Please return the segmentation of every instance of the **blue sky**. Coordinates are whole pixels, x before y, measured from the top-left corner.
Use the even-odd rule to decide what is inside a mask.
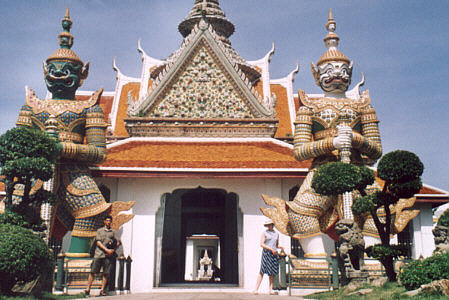
[[[299,60],[300,70],[295,78],[294,87],[303,89],[308,93],[321,93],[315,84],[310,69],[310,62],[316,63],[325,50],[324,41],[328,10],[332,8],[340,41],[339,49],[354,62],[352,86],[361,80],[361,71],[367,76],[364,88],[370,90],[371,100],[379,119],[384,153],[398,149],[408,150],[417,154],[425,164],[424,183],[449,191],[448,135],[449,121],[448,63],[449,59],[449,1],[369,1],[221,0],[220,5],[237,29],[230,39],[234,48],[246,60],[260,59],[270,50],[272,41],[277,46],[269,70],[273,79],[284,77],[293,70]],[[73,49],[84,62],[90,61],[90,73],[81,90],[93,90],[103,86],[107,92],[115,88],[115,72],[111,69],[114,56],[122,74],[138,78],[141,71],[141,59],[136,49],[139,38],[145,52],[152,57],[164,59],[180,46],[182,38],[176,27],[193,6],[194,0],[144,0],[42,1],[0,0],[0,134],[14,126],[18,112],[25,99],[25,84],[35,90],[42,99],[46,93],[41,63],[58,48],[57,35],[62,31],[61,20],[68,3],[73,26],[71,31],[75,38]]]

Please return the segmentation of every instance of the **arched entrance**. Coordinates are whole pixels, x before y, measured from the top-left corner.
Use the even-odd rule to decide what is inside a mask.
[[[157,217],[156,239],[159,235],[159,242],[156,240],[156,268],[160,268],[160,272],[156,270],[156,286],[199,284],[210,285],[215,284],[238,285],[239,272],[238,267],[238,245],[237,214],[238,198],[235,193],[229,193],[221,189],[206,189],[199,187],[195,189],[179,189],[163,195],[162,205]],[[200,266],[199,259],[204,256],[206,250],[213,263],[209,267],[214,268],[213,277],[201,276],[199,270]]]

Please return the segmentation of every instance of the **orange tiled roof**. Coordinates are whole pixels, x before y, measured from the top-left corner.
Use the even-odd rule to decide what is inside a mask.
[[[279,120],[278,127],[275,136],[276,138],[293,137],[292,133],[290,115],[287,92],[286,88],[278,84],[271,84],[271,91],[275,94],[277,99],[276,106],[276,116]]]
[[[443,193],[432,188],[428,186],[423,186],[420,191],[419,194],[423,194],[434,195],[444,195]]]
[[[255,91],[257,91],[257,92],[262,98],[262,100],[264,96],[263,89],[263,79],[259,79],[255,86],[254,87]]]
[[[116,136],[128,136],[128,133],[125,127],[124,118],[128,117],[127,116],[127,112],[128,106],[127,101],[128,97],[128,93],[131,92],[131,96],[135,99],[137,99],[139,95],[140,83],[136,82],[132,82],[127,84],[122,87],[117,113],[114,134]]]
[[[105,116],[105,121],[107,124],[109,120],[108,120],[110,113],[112,109],[113,99],[115,97],[111,96],[102,96],[100,99],[100,103],[99,103],[104,112]]]
[[[294,169],[310,167],[311,161],[299,162],[294,159],[291,148],[284,147],[276,143],[267,141],[257,142],[252,141],[248,142],[229,142],[205,141],[196,141],[192,142],[153,140],[134,140],[115,147],[108,148],[107,161],[100,166],[105,167],[178,168],[246,168],[250,169],[255,168],[292,168]]]
[[[294,97],[295,113],[296,115],[296,112],[299,108],[300,104],[299,97]]]
[[[99,103],[104,112],[105,116],[105,120],[106,124],[108,122],[108,118],[112,108],[113,100],[113,96],[106,96],[102,95],[100,99],[100,103]],[[84,101],[89,100],[91,96],[85,95],[76,95],[76,99],[79,100]]]

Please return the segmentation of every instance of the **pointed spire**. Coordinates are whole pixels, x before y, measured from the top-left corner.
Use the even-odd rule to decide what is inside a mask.
[[[65,15],[62,21],[63,32],[62,32],[58,35],[59,39],[59,44],[61,48],[64,48],[69,49],[72,47],[73,43],[73,36],[70,32],[70,31],[72,24],[69,13],[69,6],[67,6],[65,13]]]
[[[204,15],[208,23],[212,25],[213,29],[220,35],[226,39],[233,34],[235,28],[233,24],[227,19],[225,14],[220,7],[218,0],[196,0],[193,7],[186,18],[179,24],[178,29],[181,34],[185,37],[189,35],[195,25],[199,23]]]
[[[328,21],[326,24],[326,28],[328,33],[324,39],[325,45],[328,50],[322,56],[317,63],[318,66],[326,62],[331,61],[340,61],[345,62],[349,64],[349,59],[342,53],[337,49],[339,43],[339,39],[338,35],[334,32],[336,28],[336,23],[333,17],[331,8],[329,10]]]
[[[74,51],[70,50],[73,45],[73,36],[70,31],[72,24],[72,20],[70,19],[69,8],[67,5],[64,17],[62,20],[62,26],[63,30],[58,36],[60,49],[56,50],[51,56],[47,58],[47,62],[58,60],[69,61],[77,63],[83,65],[83,63]]]

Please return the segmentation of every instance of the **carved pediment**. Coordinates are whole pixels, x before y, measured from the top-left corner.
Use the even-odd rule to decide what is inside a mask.
[[[210,51],[203,42],[197,48],[182,70],[178,71],[174,79],[160,98],[156,100],[151,109],[145,115],[146,117],[193,118],[254,118],[255,114],[243,98],[236,87],[232,84],[232,80]]]
[[[218,127],[226,127],[227,135],[231,134],[230,130],[241,136],[273,136],[277,125],[274,108],[275,101],[263,102],[254,89],[255,82],[250,82],[237,63],[233,62],[228,52],[211,27],[203,24],[202,29],[195,27],[191,34],[186,38],[180,48],[167,64],[164,70],[160,72],[146,98],[133,103],[128,107],[128,114],[129,118],[125,120],[127,129],[131,136],[177,135],[187,132],[192,136],[201,135],[222,135]],[[205,132],[201,125],[211,120],[215,124]],[[229,126],[230,120],[238,121]],[[257,125],[251,123],[252,119]]]

